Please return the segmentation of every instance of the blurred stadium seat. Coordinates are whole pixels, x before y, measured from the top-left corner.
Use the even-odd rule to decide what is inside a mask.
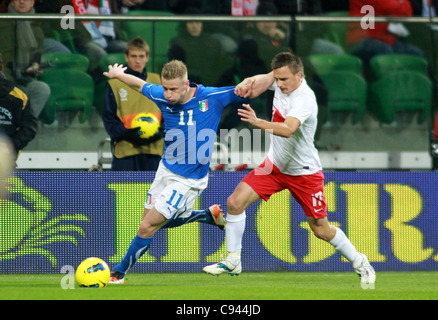
[[[369,86],[369,93],[368,106],[370,110],[377,118],[381,123],[389,124],[395,121],[400,114],[402,116],[400,125],[406,125],[406,114],[408,122],[412,115],[418,115],[418,123],[423,123],[430,115],[432,103],[432,81],[425,75],[415,71],[399,71],[397,72],[389,72],[385,74],[382,73],[381,77]]]
[[[59,112],[68,113],[73,116],[79,115],[79,119],[80,123],[84,123],[88,118],[92,110],[94,95],[94,82],[90,75],[83,71],[72,69],[58,69],[54,68],[45,70],[40,79],[48,84],[51,89],[51,94],[47,103],[40,115],[40,120],[46,124],[52,124],[55,120],[55,115]]]
[[[324,39],[332,42],[340,46],[346,50],[346,35],[348,28],[348,23],[342,22],[324,22],[327,29],[323,36]],[[324,16],[331,17],[348,17],[349,15],[348,11],[332,11],[324,13]]]
[[[75,45],[73,35],[71,30],[69,29],[63,29],[57,28],[59,29],[52,29],[51,32],[50,37],[62,43],[68,47],[71,51],[73,53],[78,53],[78,52]]]
[[[159,21],[155,22],[149,21],[137,21],[128,19],[121,24],[121,28],[122,38],[127,41],[128,41],[138,36],[142,37],[149,45],[151,50],[149,63],[151,72],[160,73],[162,65],[167,61],[167,53],[170,40],[178,34],[177,30],[179,23],[171,21]],[[167,11],[132,10],[125,14],[127,15],[136,16],[170,16],[174,14]]]
[[[355,124],[362,120],[366,108],[367,84],[364,78],[360,75],[351,71],[336,71],[320,75],[321,78],[328,91],[328,97],[327,114],[328,120],[345,119],[348,115],[352,115],[352,123]]]
[[[384,55],[379,55],[372,58],[370,62],[370,66],[374,76],[378,79],[388,74],[389,73],[401,71],[413,71],[418,72],[422,74],[427,75],[428,71],[428,61],[424,58],[416,56],[400,54],[386,54]]]
[[[340,55],[322,54],[310,55],[308,59],[323,82],[328,92],[327,116],[327,120],[338,122],[339,119],[344,118],[348,115],[352,115],[352,122],[354,124],[362,120],[366,107],[367,84],[362,75],[362,62],[358,57],[347,54]]]
[[[363,65],[362,60],[356,56],[348,54],[344,54],[340,55],[336,54],[315,54],[308,56],[308,58],[318,74],[326,74],[330,72],[339,71],[349,71],[354,72],[358,74],[362,74]]]
[[[103,112],[102,111],[104,104],[106,88],[107,80],[99,81],[95,86],[94,104],[96,111],[99,115]],[[101,67],[102,72],[108,70],[108,65],[114,65],[115,63],[122,64],[126,65],[125,57],[125,53],[111,53],[113,54],[108,54],[103,57],[102,58],[99,63],[100,69]]]
[[[52,67],[58,69],[72,69],[79,70],[85,72],[88,70],[89,64],[89,58],[84,55],[80,54],[58,53],[44,53],[41,58],[42,63],[50,61]]]

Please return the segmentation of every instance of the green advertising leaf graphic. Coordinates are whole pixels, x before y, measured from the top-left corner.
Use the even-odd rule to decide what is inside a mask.
[[[89,221],[88,217],[82,214],[63,214],[53,217],[48,217],[52,212],[52,205],[50,200],[36,190],[26,186],[22,180],[16,177],[9,177],[7,189],[10,195],[17,195],[22,199],[23,203],[19,203],[15,202],[10,199],[0,199],[0,261],[12,260],[21,257],[31,255],[39,255],[44,257],[49,260],[54,268],[57,264],[57,259],[49,249],[43,247],[60,242],[69,242],[75,245],[78,244],[78,236],[85,237],[85,233],[82,227],[76,225],[71,222]]]

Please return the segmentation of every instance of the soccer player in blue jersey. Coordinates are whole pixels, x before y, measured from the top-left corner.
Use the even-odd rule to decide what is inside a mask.
[[[183,61],[173,60],[164,65],[161,74],[162,85],[151,84],[131,75],[124,73],[125,67],[117,64],[110,66],[108,72],[103,72],[106,77],[118,79],[155,102],[160,109],[164,118],[165,134],[165,142],[164,153],[155,178],[147,195],[144,207],[143,220],[140,225],[137,236],[133,239],[122,261],[115,267],[111,273],[110,283],[124,283],[124,275],[134,264],[150,247],[154,235],[160,228],[176,227],[189,222],[198,221],[217,225],[222,229],[226,223],[218,204],[204,210],[193,210],[194,203],[197,198],[207,186],[209,165],[215,141],[217,128],[223,110],[228,104],[246,101],[234,93],[234,87],[206,87],[189,81],[187,69]]]

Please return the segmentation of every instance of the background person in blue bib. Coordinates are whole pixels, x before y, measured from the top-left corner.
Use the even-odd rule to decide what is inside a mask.
[[[165,140],[164,153],[155,177],[145,201],[143,219],[139,227],[138,233],[131,243],[123,259],[113,270],[111,274],[110,283],[124,283],[124,275],[134,264],[150,247],[154,235],[160,228],[176,227],[186,223],[197,221],[216,225],[223,230],[225,224],[225,220],[218,205],[214,205],[205,210],[193,210],[194,203],[197,198],[208,185],[208,172],[218,126],[223,109],[230,104],[238,102],[244,103],[247,99],[237,96],[234,92],[234,87],[209,87],[189,82],[187,68],[184,63],[178,60],[173,60],[164,65],[161,74],[161,85],[148,83],[141,79],[125,73],[126,67],[117,64],[110,66],[108,72],[103,72],[106,77],[118,79],[155,102],[160,109],[164,120],[165,134]]]

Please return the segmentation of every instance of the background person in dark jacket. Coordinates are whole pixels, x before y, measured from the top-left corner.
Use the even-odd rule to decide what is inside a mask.
[[[219,40],[213,37],[211,33],[205,31],[203,22],[194,18],[194,20],[181,22],[178,31],[178,35],[170,40],[168,50],[168,61],[175,60],[179,60],[184,62],[188,69],[190,81],[208,86],[215,86],[221,73],[225,71],[232,62],[232,60],[227,53]],[[198,8],[190,7],[185,10],[184,14],[189,15],[199,15],[203,13]]]
[[[0,127],[8,137],[9,136],[13,145],[15,153],[15,158],[17,158],[19,152],[35,137],[37,130],[37,120],[31,108],[30,102],[26,94],[15,86],[12,82],[7,79],[3,73],[3,60],[0,52]]]

